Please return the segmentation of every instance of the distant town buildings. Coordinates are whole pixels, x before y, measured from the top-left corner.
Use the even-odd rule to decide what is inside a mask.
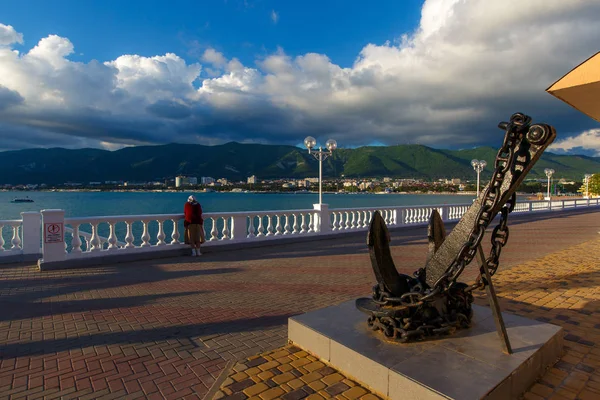
[[[209,185],[215,182],[215,179],[211,177],[201,177],[201,184],[204,185]]]
[[[197,185],[198,181],[196,177],[177,176],[175,179],[175,185],[178,189],[178,187],[193,185]]]
[[[250,184],[256,184],[257,182],[257,177],[254,175],[251,176],[247,178],[247,183]]]

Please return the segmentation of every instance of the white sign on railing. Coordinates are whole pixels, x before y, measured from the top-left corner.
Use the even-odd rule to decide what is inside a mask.
[[[63,238],[63,223],[44,223],[44,243],[63,243],[64,239]]]

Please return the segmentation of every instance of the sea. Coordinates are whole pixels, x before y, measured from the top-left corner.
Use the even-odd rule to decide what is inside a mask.
[[[14,192],[4,190],[0,195],[0,219],[20,219],[20,213],[24,211],[38,211],[46,209],[64,209],[66,217],[75,217],[121,215],[160,214],[183,213],[183,206],[190,194],[195,195],[205,212],[257,211],[301,209],[313,209],[313,204],[318,203],[318,193],[272,193],[192,192],[108,192],[64,191],[60,192],[40,191]],[[323,202],[329,204],[329,208],[341,208],[420,205],[465,204],[472,202],[474,195],[403,194],[345,194],[323,193]],[[28,197],[34,201],[31,203],[10,203],[16,197]]]

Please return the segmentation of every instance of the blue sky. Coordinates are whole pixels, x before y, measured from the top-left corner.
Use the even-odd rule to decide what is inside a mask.
[[[501,136],[496,124],[518,111],[555,126],[560,133],[552,151],[600,156],[600,125],[544,92],[547,87],[598,50],[600,3],[596,0],[575,1],[470,0],[292,1],[257,0],[169,1],[20,1],[0,2],[0,150],[40,147],[93,147],[116,149],[125,146],[179,142],[211,145],[230,142],[299,144],[306,135],[336,139],[341,147],[375,144],[422,144],[438,148],[468,148],[481,145],[500,146]]]
[[[0,7],[3,20],[18,28],[27,39],[21,48],[26,49],[40,38],[52,33],[72,39],[78,52],[70,58],[77,61],[112,60],[123,54],[136,54],[148,56],[173,52],[190,62],[197,61],[205,47],[212,47],[230,57],[237,57],[245,64],[252,64],[257,57],[264,57],[281,47],[290,54],[302,54],[312,52],[327,54],[333,62],[342,66],[351,66],[360,50],[368,43],[382,43],[417,28],[422,1],[410,0],[378,0],[376,6],[368,6],[367,2],[308,0],[298,1],[252,0],[142,1],[138,0],[66,1],[25,0],[6,2]],[[274,22],[273,11],[277,16]]]

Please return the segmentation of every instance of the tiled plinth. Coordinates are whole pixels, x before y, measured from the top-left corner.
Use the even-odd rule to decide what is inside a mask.
[[[366,315],[356,309],[353,300],[341,304],[289,318],[289,340],[384,396],[394,399],[502,399],[517,398],[532,385],[547,367],[555,363],[562,353],[563,339],[562,328],[557,326],[509,314],[503,314],[514,355],[503,354],[490,308],[473,305],[474,312],[473,323],[470,329],[458,331],[455,335],[413,344],[400,344],[382,341],[380,336],[366,327]]]

